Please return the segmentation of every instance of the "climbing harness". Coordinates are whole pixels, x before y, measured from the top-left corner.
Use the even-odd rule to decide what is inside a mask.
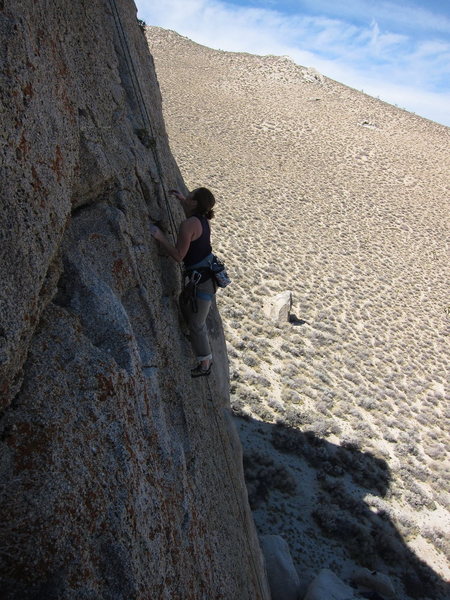
[[[180,304],[190,304],[193,313],[198,313],[198,308],[197,299],[201,293],[196,289],[201,279],[201,274],[197,271],[192,271],[187,280],[180,295]]]

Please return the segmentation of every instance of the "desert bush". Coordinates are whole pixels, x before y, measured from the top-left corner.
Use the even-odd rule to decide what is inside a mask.
[[[269,398],[267,402],[268,406],[274,410],[274,411],[282,414],[285,412],[285,408],[283,404],[278,400],[273,398]]]
[[[297,488],[295,480],[291,472],[281,464],[277,464],[272,457],[257,451],[253,451],[244,454],[243,461],[245,478],[249,500],[252,509],[257,508],[261,503],[267,499],[271,491],[275,489],[287,495],[291,495],[295,494]]]
[[[435,573],[424,564],[416,560],[414,565],[414,569],[408,568],[404,570],[401,579],[406,592],[412,599],[429,598],[435,600],[448,600],[448,583],[439,580]]]
[[[390,473],[387,463],[382,459],[376,457],[369,453],[362,452],[357,450],[352,442],[348,441],[336,450],[335,456],[340,462],[343,467],[351,476],[354,482],[361,486],[371,490],[375,490],[382,495],[386,494],[390,478]]]
[[[372,536],[369,528],[363,525],[347,513],[343,513],[339,508],[331,504],[325,499],[319,499],[320,506],[311,512],[312,517],[326,536],[339,540],[353,559],[364,566],[372,566],[376,558],[374,545]]]
[[[303,436],[299,435],[298,430],[284,426],[281,424],[274,427],[271,434],[271,444],[278,450],[282,452],[286,452],[298,455],[303,458],[304,454],[304,449],[306,442]]]
[[[239,353],[231,346],[229,346],[227,350],[227,353],[229,357],[233,358],[237,358],[239,357]]]
[[[265,404],[259,403],[260,404],[256,404],[252,405],[251,409],[253,413],[265,421],[269,421],[270,423],[274,417],[273,413],[272,412]]]
[[[283,416],[283,422],[287,425],[293,427],[298,427],[303,424],[309,424],[312,420],[311,415],[305,412],[299,410],[295,407],[291,406],[288,406]]]
[[[418,456],[419,452],[419,450],[415,442],[407,441],[409,442],[397,443],[396,454],[399,456]]]
[[[383,434],[383,438],[387,441],[391,443],[397,443],[398,439],[397,440],[398,437],[396,432],[389,429],[386,429],[385,433],[384,431]]]
[[[248,365],[246,366],[254,367],[259,363],[259,359],[256,354],[247,352],[244,356],[242,360],[244,364]]]
[[[346,485],[342,481],[326,476],[320,479],[320,485],[323,491],[327,493],[331,502],[335,504],[340,508],[348,511],[354,516],[360,517],[367,512],[367,508],[364,502],[348,493]]]
[[[265,377],[261,375],[256,375],[252,374],[246,377],[246,379],[247,383],[256,387],[259,389],[262,388],[267,389],[271,387],[272,385],[270,381]]]
[[[404,545],[398,533],[393,526],[387,523],[384,528],[381,528],[374,532],[374,543],[377,554],[387,563],[392,564],[399,564],[403,559],[405,551]]]
[[[354,422],[354,429],[356,430],[367,439],[371,439],[375,436],[375,432],[374,431],[366,421],[362,420]]]
[[[445,458],[446,454],[446,451],[444,446],[439,443],[437,443],[425,449],[426,454],[431,458],[437,460]]]
[[[420,532],[418,525],[412,520],[408,516],[402,515],[396,515],[394,521],[397,528],[399,532],[404,540],[408,541],[416,537]]]
[[[284,390],[283,388],[281,395],[282,399],[285,403],[292,404],[300,404],[301,402],[301,397],[299,393],[294,390],[285,388]]]
[[[376,410],[378,407],[378,401],[373,398],[369,398],[365,397],[360,399],[358,403],[360,407],[364,409],[369,411]]]
[[[316,404],[315,405],[315,409],[316,409],[318,413],[323,415],[328,412],[329,412],[329,409],[327,403],[321,401]]]
[[[362,445],[361,441],[358,437],[352,436],[353,437],[347,436],[345,436],[341,441],[341,447],[342,449],[346,449],[350,451],[356,451],[360,450]]]
[[[230,380],[233,381],[240,381],[241,379],[241,375],[239,370],[232,368],[230,370]]]
[[[336,433],[340,428],[335,424],[333,420],[329,419],[324,419],[320,418],[316,420],[311,424],[311,429],[316,435],[320,437],[324,437],[332,433]]]
[[[230,395],[230,404],[233,415],[246,419],[250,419],[250,414],[246,409],[245,404],[240,398],[234,395]]]
[[[347,407],[345,402],[341,401],[342,402],[337,403],[334,408],[333,410],[333,414],[344,421],[348,421],[348,414]]]
[[[283,352],[291,356],[298,357],[302,355],[302,348],[301,348],[294,344],[290,344],[285,342],[285,343],[281,344],[280,349]]]
[[[327,460],[322,460],[319,469],[320,473],[324,475],[328,475],[334,477],[340,477],[344,474],[344,470],[341,465],[338,464],[333,461]]]
[[[414,463],[410,465],[409,469],[414,479],[422,482],[426,483],[430,481],[430,476],[429,469],[424,467],[422,463],[418,461],[414,461]]]
[[[410,484],[410,487],[404,493],[404,499],[414,508],[419,510],[425,508],[431,509],[435,509],[436,507],[434,500],[418,485],[414,482]]]
[[[431,527],[427,527],[421,532],[423,537],[429,541],[436,549],[443,553],[446,558],[450,561],[450,539],[447,533],[441,528]]]

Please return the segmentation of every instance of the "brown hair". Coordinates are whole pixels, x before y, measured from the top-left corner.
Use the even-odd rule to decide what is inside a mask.
[[[214,196],[210,190],[206,188],[202,187],[193,190],[192,195],[192,199],[197,202],[197,206],[195,210],[195,214],[205,216],[209,220],[213,218],[214,216],[213,206],[215,205],[215,200]]]

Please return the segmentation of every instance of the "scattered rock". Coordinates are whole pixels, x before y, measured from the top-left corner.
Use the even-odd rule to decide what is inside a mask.
[[[263,304],[263,311],[265,316],[280,324],[288,322],[290,318],[290,310],[292,306],[292,291],[286,291],[279,294],[274,297],[266,298]]]
[[[303,69],[302,74],[304,80],[308,82],[315,83],[323,84],[324,82],[324,76],[315,69],[310,67],[311,68],[307,68]]]
[[[287,542],[281,536],[275,535],[267,535],[261,537],[261,546],[265,560],[272,600],[298,600],[300,591],[300,581],[291,556]]]
[[[368,120],[364,120],[358,124],[360,125],[360,126],[372,129],[377,129],[378,127],[378,125]]]

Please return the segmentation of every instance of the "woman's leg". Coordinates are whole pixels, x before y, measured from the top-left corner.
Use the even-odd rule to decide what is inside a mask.
[[[199,363],[201,363],[202,368],[207,369],[212,361],[212,356],[206,323],[207,316],[209,312],[212,300],[215,290],[212,280],[208,280],[198,285],[197,290],[197,312],[194,312],[190,303],[182,307],[182,311],[190,330],[192,347]]]

